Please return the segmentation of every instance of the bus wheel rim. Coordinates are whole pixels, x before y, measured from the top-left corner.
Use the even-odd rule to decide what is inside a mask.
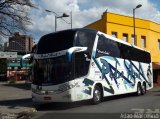
[[[139,85],[138,87],[138,92],[139,96],[141,94],[141,90]]]
[[[143,90],[143,93],[147,92],[146,91],[146,86],[144,85],[142,86]]]
[[[100,101],[100,97],[101,95],[99,90],[95,90],[95,95],[94,93],[95,100],[96,102]]]

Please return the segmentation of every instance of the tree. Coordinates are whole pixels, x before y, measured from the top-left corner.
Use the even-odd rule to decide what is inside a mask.
[[[0,0],[0,36],[8,36],[12,35],[15,32],[25,32],[27,28],[27,25],[31,24],[31,18],[30,20],[28,12],[30,8],[35,8],[35,7],[31,0]]]

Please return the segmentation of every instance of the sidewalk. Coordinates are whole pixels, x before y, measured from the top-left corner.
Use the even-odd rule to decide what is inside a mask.
[[[22,81],[23,82],[18,82],[14,84],[10,84],[7,82],[0,82],[0,89],[1,93],[0,98],[0,119],[15,119],[19,118],[21,119],[28,118],[33,116],[34,112],[36,112],[35,108],[32,107],[31,94],[31,85],[30,83],[26,83]]]
[[[152,89],[149,91],[157,91],[158,92],[159,91],[160,93],[160,86],[158,85],[154,85]]]

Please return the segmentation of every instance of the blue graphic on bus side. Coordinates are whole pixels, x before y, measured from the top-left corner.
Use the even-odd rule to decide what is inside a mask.
[[[102,69],[96,59],[93,57],[93,59],[100,71],[101,71],[102,75],[102,79],[106,79],[105,80],[109,86],[111,88],[108,88],[104,86],[103,86],[105,91],[110,92],[108,93],[114,94],[115,93],[113,87],[112,88],[111,84],[107,78],[104,74],[107,73],[109,73],[109,69],[111,68],[107,67],[107,68],[102,70]],[[105,62],[103,63],[107,65]],[[104,67],[103,66],[103,68],[104,68]]]
[[[146,78],[144,74],[144,72],[140,63],[139,62],[139,67],[138,69],[132,61],[129,61],[132,66],[137,70],[138,73],[139,71],[139,74],[137,74],[137,78],[142,79],[140,80],[144,79],[149,86],[150,88],[151,86],[151,82],[149,82]],[[150,65],[148,66],[147,75],[148,79],[150,79],[149,75],[153,74],[151,73],[151,69]]]
[[[140,80],[144,79],[147,83],[150,87],[151,86],[151,82],[149,82],[146,78],[144,74],[144,72],[142,68],[141,63],[139,63],[139,68],[137,68],[135,64],[132,61],[124,59],[124,65],[126,69],[127,73],[127,77],[123,75],[125,74],[124,73],[123,71],[119,71],[117,68],[118,64],[120,67],[120,62],[115,58],[108,58],[114,60],[115,62],[116,60],[115,66],[112,65],[106,60],[107,58],[106,56],[104,60],[104,58],[100,58],[100,62],[98,62],[93,56],[93,59],[99,69],[102,74],[102,79],[105,80],[109,87],[110,88],[103,86],[105,92],[106,91],[112,94],[114,94],[115,93],[113,87],[112,88],[111,83],[108,79],[106,75],[108,75],[110,79],[114,81],[117,87],[118,88],[119,88],[119,84],[117,80],[123,79],[123,83],[126,89],[129,87],[132,88],[134,88],[136,82],[136,78],[140,79]],[[94,81],[90,80],[86,80],[86,78],[83,82],[86,86],[91,85],[93,85]],[[148,67],[147,73],[147,77],[150,77],[152,74],[150,64]],[[101,63],[102,65],[99,64]]]
[[[94,81],[89,79],[85,78],[83,82],[85,85],[86,86],[93,85],[94,83]]]
[[[83,82],[85,85],[86,86],[90,86],[91,85],[92,86],[94,83],[94,81],[89,79],[85,78]],[[86,94],[91,95],[92,89],[91,91],[91,87],[88,87],[89,88],[82,91],[82,92]]]

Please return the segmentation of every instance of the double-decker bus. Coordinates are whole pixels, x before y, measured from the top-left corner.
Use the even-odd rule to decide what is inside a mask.
[[[38,104],[52,102],[72,102],[77,101],[86,100],[90,99],[93,104],[99,104],[103,99],[103,97],[123,94],[130,93],[135,93],[138,95],[146,94],[146,90],[153,88],[152,64],[151,61],[150,53],[146,51],[121,40],[105,34],[99,31],[88,29],[80,28],[82,29],[76,29],[66,30],[48,34],[43,36],[39,41],[37,45],[33,59],[33,70],[32,95],[32,99],[35,104]]]

